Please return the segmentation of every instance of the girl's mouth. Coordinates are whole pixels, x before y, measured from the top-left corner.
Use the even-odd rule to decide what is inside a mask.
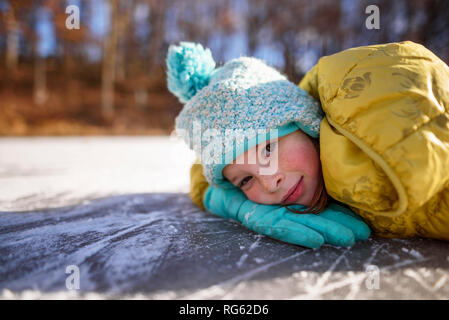
[[[296,185],[293,186],[286,194],[283,198],[281,202],[283,204],[285,204],[289,202],[295,202],[302,194],[304,189],[303,176],[302,176]]]

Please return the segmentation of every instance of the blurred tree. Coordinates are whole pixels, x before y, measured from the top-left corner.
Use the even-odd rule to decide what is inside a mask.
[[[58,52],[58,56],[61,68],[61,72],[64,76],[64,82],[60,84],[61,88],[65,90],[65,107],[67,111],[74,112],[71,110],[79,110],[82,105],[78,79],[77,78],[80,72],[81,66],[83,48],[87,43],[87,29],[83,20],[80,21],[80,28],[68,29],[66,23],[68,16],[66,12],[67,2],[58,0],[44,0],[43,5],[44,9],[49,11],[53,24]],[[41,74],[36,74],[35,79],[36,83],[35,88],[41,88],[40,91],[35,91],[35,100],[40,105],[46,96],[40,92],[44,92],[42,89],[44,85],[39,82],[43,82],[46,77],[42,72],[45,72],[45,59],[36,59],[36,73],[40,70]],[[88,1],[84,0],[79,2],[80,10],[82,13]]]
[[[126,72],[127,66],[126,59],[128,52],[129,46],[132,46],[131,42],[134,39],[128,39],[133,37],[134,33],[129,31],[133,29],[132,27],[133,23],[133,16],[135,12],[137,7],[138,1],[134,0],[128,1],[121,1],[119,4],[120,13],[121,13],[118,17],[117,51],[116,66],[116,80],[119,82],[126,80]]]
[[[256,50],[259,45],[260,39],[260,31],[264,26],[267,22],[269,17],[268,7],[269,1],[267,0],[248,0],[248,11],[246,17],[247,26],[246,30],[246,34],[248,45],[248,56],[254,56]]]
[[[29,120],[41,111],[42,118],[75,117],[100,125],[113,125],[140,122],[153,125],[166,114],[166,126],[182,107],[166,88],[165,61],[168,45],[182,41],[199,42],[211,49],[218,64],[240,55],[257,56],[282,69],[291,81],[298,82],[306,71],[323,56],[356,46],[397,41],[410,40],[421,43],[447,62],[449,58],[449,1],[445,0],[233,0],[208,1],[202,0],[74,0],[80,8],[82,28],[69,30],[65,24],[67,17],[65,7],[72,2],[67,0],[0,0],[0,58],[5,62],[0,64],[0,97],[3,109],[0,113],[0,123],[7,108],[11,114],[27,114]],[[370,30],[365,27],[365,7],[374,4],[380,8],[380,30]],[[40,50],[41,45],[52,43],[51,48],[45,55]],[[47,29],[51,29],[50,34],[42,32],[42,11]]]
[[[164,60],[165,56],[164,50],[165,30],[167,7],[171,4],[168,1],[149,0],[150,9],[150,13],[149,17],[150,21],[151,31],[149,42],[149,50],[147,59],[149,63],[148,71],[151,76],[154,69],[159,67],[163,65]]]
[[[3,14],[5,20],[6,38],[6,60],[5,60],[7,69],[11,74],[15,74],[17,70],[19,59],[19,38],[21,33],[23,35],[30,34],[30,31],[25,22],[23,18],[31,6],[30,2],[26,0],[9,0],[6,6],[6,10]]]
[[[430,0],[422,1],[413,0],[404,2],[405,11],[405,15],[408,21],[405,36],[406,38],[423,44],[434,51],[444,59],[449,59],[449,1],[445,0]]]
[[[116,73],[117,42],[119,33],[118,12],[119,0],[109,0],[110,10],[110,29],[104,41],[102,72],[102,114],[105,119],[111,119],[114,114],[114,85]]]
[[[9,6],[6,12],[6,28],[7,32],[6,63],[7,69],[11,72],[15,72],[17,68],[18,63],[19,47],[19,23],[16,16],[20,6],[22,2],[16,1],[10,1]]]

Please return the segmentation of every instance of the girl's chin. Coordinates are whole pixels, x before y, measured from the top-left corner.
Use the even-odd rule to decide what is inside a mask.
[[[301,198],[296,201],[292,203],[288,203],[287,205],[295,205],[310,206],[311,202],[312,204],[312,199],[305,199],[301,197]]]
[[[296,200],[294,204],[297,204],[305,206],[309,206],[313,204],[314,196],[314,194],[309,194],[311,193],[307,192],[309,190],[306,190],[304,194],[297,200]]]

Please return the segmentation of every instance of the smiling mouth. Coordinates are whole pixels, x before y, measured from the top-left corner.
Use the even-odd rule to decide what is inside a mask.
[[[284,204],[285,204],[288,202],[292,202],[296,201],[303,192],[303,185],[302,180],[303,182],[303,176],[302,176],[296,185],[293,186],[287,193],[282,199],[281,203]]]

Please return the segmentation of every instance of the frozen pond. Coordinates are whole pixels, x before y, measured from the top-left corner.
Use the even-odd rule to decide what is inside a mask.
[[[405,240],[373,238],[350,248],[327,246],[314,250],[282,243],[256,234],[231,221],[225,220],[196,208],[189,199],[189,169],[194,157],[180,141],[166,137],[75,137],[71,138],[0,138],[0,298],[139,298],[162,299],[417,299],[449,299],[449,247],[447,242],[418,239]]]

